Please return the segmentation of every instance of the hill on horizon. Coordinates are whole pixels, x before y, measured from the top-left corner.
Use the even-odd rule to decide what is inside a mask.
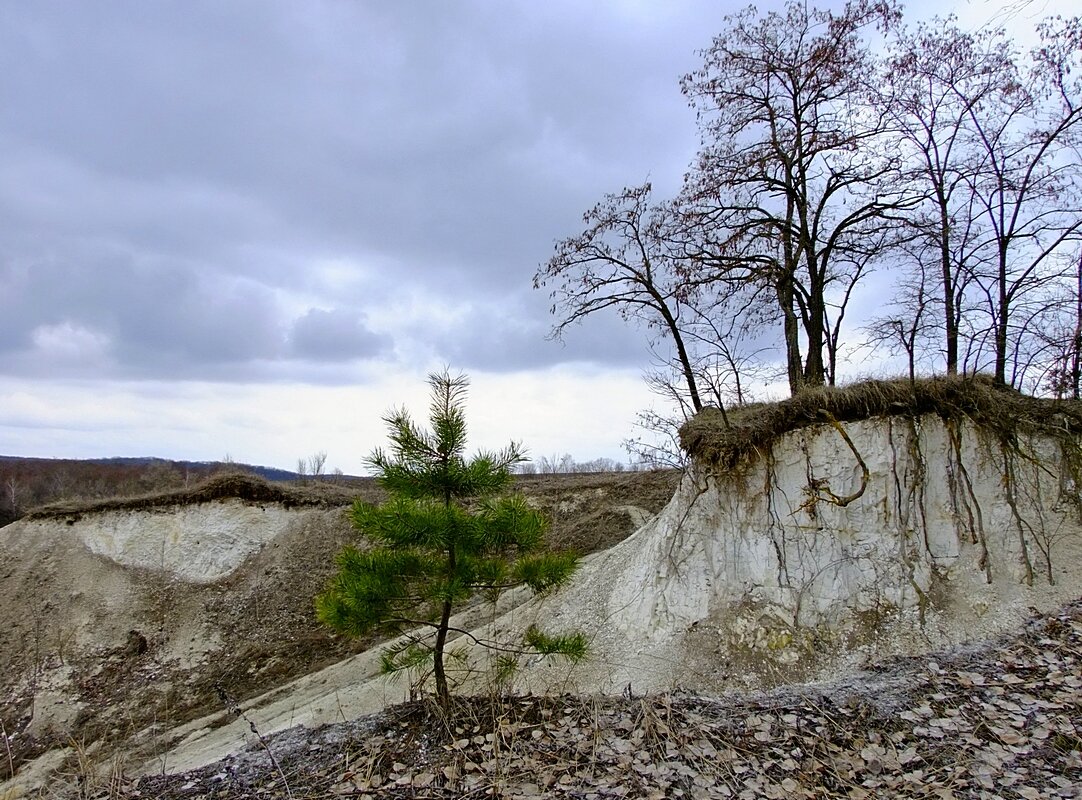
[[[297,473],[271,467],[230,462],[202,462],[151,457],[110,457],[86,459],[47,458],[0,455],[0,527],[20,518],[33,509],[58,502],[81,501],[89,502],[110,498],[141,495],[186,489],[216,474],[238,472],[257,476],[272,482],[292,482],[302,478]],[[353,476],[332,476],[343,481],[353,480]]]

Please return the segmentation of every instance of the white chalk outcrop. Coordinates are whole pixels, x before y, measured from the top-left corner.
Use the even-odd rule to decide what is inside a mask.
[[[163,624],[158,618],[165,613],[171,626],[188,620],[199,627],[198,613],[188,608],[158,608],[173,595],[172,588],[208,586],[229,576],[270,544],[299,538],[312,523],[331,524],[327,518],[341,514],[320,509],[288,509],[278,503],[256,503],[230,497],[202,503],[154,508],[108,510],[42,519],[22,519],[0,531],[0,558],[10,566],[4,578],[3,598],[15,612],[19,623],[36,628],[31,638],[66,641],[77,649],[122,646],[132,628],[149,632]],[[11,624],[0,636],[6,656],[17,651]]]
[[[758,685],[826,677],[874,658],[986,637],[1004,630],[1026,616],[1030,607],[1046,609],[1077,597],[1082,589],[1082,538],[1077,480],[1056,439],[1042,438],[1004,442],[979,427],[930,415],[917,418],[880,418],[845,425],[852,447],[832,424],[813,425],[784,435],[762,456],[735,473],[715,474],[700,466],[691,470],[666,510],[627,540],[589,560],[571,584],[555,596],[517,610],[507,629],[536,620],[551,628],[585,630],[593,641],[593,659],[569,676],[579,691],[645,691],[680,687],[713,692],[732,685]],[[567,668],[541,665],[522,672],[521,687],[539,691],[567,685]]]
[[[234,498],[206,503],[160,507],[133,511],[129,509],[107,510],[85,515],[72,515],[68,522],[68,534],[80,542],[91,552],[123,567],[157,571],[190,583],[209,583],[228,576],[251,555],[286,532],[299,514],[276,503],[254,504]],[[26,529],[25,535],[35,538],[49,536],[58,523],[53,518],[16,523]]]

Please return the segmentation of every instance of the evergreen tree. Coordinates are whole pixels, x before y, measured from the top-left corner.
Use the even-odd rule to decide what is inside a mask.
[[[426,629],[383,651],[382,668],[389,673],[431,664],[438,701],[446,707],[450,697],[444,662],[449,633],[468,633],[451,627],[452,611],[479,592],[494,601],[501,590],[524,583],[540,594],[564,583],[578,565],[576,556],[543,551],[545,519],[520,496],[507,493],[512,480],[510,468],[526,459],[520,445],[513,443],[502,451],[465,458],[466,426],[463,407],[469,379],[444,372],[428,376],[432,392],[429,432],[417,426],[405,410],[393,410],[385,419],[390,429],[390,449],[377,449],[368,459],[391,498],[380,507],[358,500],[350,512],[353,525],[373,546],[364,548],[348,546],[337,557],[339,570],[316,600],[320,620],[339,631],[357,636],[376,630],[394,635],[410,629]],[[560,654],[576,660],[585,655],[586,639],[580,634],[549,636],[531,627],[521,646],[510,651]]]

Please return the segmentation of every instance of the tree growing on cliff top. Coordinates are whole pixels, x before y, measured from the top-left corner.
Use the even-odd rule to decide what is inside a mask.
[[[385,419],[390,429],[390,450],[377,449],[368,459],[391,498],[380,507],[357,500],[350,515],[354,526],[373,546],[366,548],[347,546],[337,557],[339,570],[316,600],[319,619],[339,631],[357,636],[376,630],[392,634],[411,631],[383,652],[382,667],[385,674],[431,666],[438,702],[446,708],[451,700],[445,665],[446,648],[450,634],[462,634],[481,645],[506,653],[529,652],[560,655],[576,660],[585,656],[586,642],[581,634],[549,636],[531,627],[520,646],[481,640],[450,623],[453,611],[479,592],[494,602],[502,589],[526,583],[535,593],[543,593],[566,582],[578,564],[575,555],[543,551],[545,519],[520,496],[506,493],[513,479],[509,468],[526,459],[520,445],[513,443],[501,451],[465,458],[466,426],[463,407],[469,379],[444,372],[428,376],[432,392],[429,432],[417,426],[405,410],[393,410]]]
[[[782,320],[788,379],[793,394],[805,387],[835,383],[842,326],[853,290],[886,248],[897,216],[909,201],[899,192],[890,192],[888,179],[898,168],[884,119],[865,103],[874,62],[871,32],[892,30],[901,15],[892,0],[852,0],[831,12],[792,0],[777,11],[761,13],[753,6],[726,18],[727,27],[704,53],[704,65],[682,79],[681,89],[697,113],[703,146],[686,180],[681,205],[706,236],[692,264],[714,273],[716,281],[756,288]]]

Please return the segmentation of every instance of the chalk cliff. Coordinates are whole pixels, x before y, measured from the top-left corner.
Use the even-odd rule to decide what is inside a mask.
[[[760,685],[825,677],[872,659],[995,635],[1024,618],[1030,607],[1046,609],[1078,596],[1082,586],[1082,540],[1074,457],[1057,437],[1023,436],[1006,441],[975,423],[925,415],[806,426],[782,435],[751,462],[723,472],[701,464],[692,467],[667,509],[628,539],[594,558],[561,594],[539,602],[536,616],[588,631],[594,642],[594,658],[578,682],[582,689],[644,691],[682,686],[711,692],[732,685]],[[554,667],[521,676],[532,689],[562,679]]]

